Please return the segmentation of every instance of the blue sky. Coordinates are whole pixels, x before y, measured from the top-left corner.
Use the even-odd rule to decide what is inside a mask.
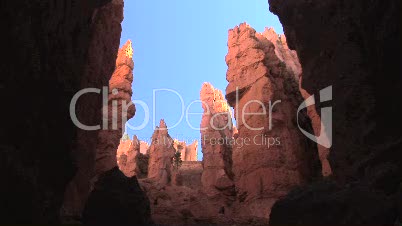
[[[155,126],[159,124],[159,120],[163,118],[170,127],[179,122],[182,112],[189,108],[189,112],[196,113],[202,113],[201,103],[194,103],[189,107],[190,102],[198,100],[201,87],[204,82],[209,82],[215,87],[224,91],[227,85],[225,57],[227,53],[227,46],[228,30],[243,22],[247,22],[260,33],[267,27],[273,27],[277,33],[283,33],[282,27],[277,17],[269,12],[268,0],[176,0],[172,1],[158,0],[126,0],[124,10],[124,18],[122,29],[121,46],[129,39],[133,42],[135,67],[134,71],[133,94],[132,99],[142,101],[149,107],[149,123],[143,129],[135,131],[129,128],[128,133],[131,137],[135,134],[142,140],[149,142]],[[200,131],[191,128],[188,124],[185,115],[183,119],[175,128],[169,128],[169,133],[172,137],[190,143],[196,139],[200,140]],[[144,110],[140,105],[136,104],[137,110],[136,115],[129,122],[132,127],[139,127],[146,119]],[[189,123],[194,127],[199,127],[201,119],[201,114],[189,115]],[[153,99],[155,89],[172,89],[182,97],[184,104],[183,110],[180,98],[174,93],[169,91],[158,91]],[[198,154],[200,161],[202,158],[200,144]],[[154,113],[156,121],[152,122]]]

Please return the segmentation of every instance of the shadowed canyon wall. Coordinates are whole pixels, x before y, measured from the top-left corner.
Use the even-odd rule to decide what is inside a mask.
[[[69,112],[76,113],[77,120],[82,124],[90,126],[102,125],[102,87],[107,86],[114,69],[118,50],[123,16],[123,0],[69,1],[34,1],[2,1],[1,13],[8,18],[3,27],[7,28],[6,39],[12,50],[6,54],[14,60],[2,62],[3,78],[1,82],[1,95],[6,96],[13,92],[14,98],[5,101],[12,111],[3,111],[2,116],[7,119],[3,125],[1,136],[2,143],[1,150],[3,155],[1,159],[2,177],[7,183],[2,186],[0,199],[2,223],[40,223],[47,224],[60,223],[60,215],[80,215],[86,201],[91,183],[90,179],[94,172],[96,151],[99,147],[98,140],[99,130],[88,131],[78,128],[73,122]],[[85,88],[97,88],[100,93],[86,93],[78,98],[77,103],[70,108],[70,104],[75,94]],[[129,181],[125,177],[113,174],[113,169],[104,174],[101,178],[120,178],[120,182]],[[136,205],[147,202],[140,199],[142,192],[137,190],[137,197],[127,196]],[[24,139],[19,139],[15,136],[24,129]],[[112,204],[103,193],[101,199],[108,204]],[[18,103],[14,100],[24,100],[25,104]],[[139,218],[147,219],[146,212]],[[137,216],[129,215],[135,222]],[[136,181],[130,181],[132,189]]]
[[[37,1],[3,1],[0,13],[7,17],[4,26],[7,30],[5,37],[11,51],[5,50],[10,59],[3,61],[1,70],[4,74],[1,84],[1,95],[6,96],[13,92],[13,99],[8,99],[4,102],[12,111],[2,111],[2,117],[7,119],[2,126],[1,136],[3,157],[1,158],[2,178],[8,182],[1,187],[1,208],[2,222],[25,223],[56,223],[67,184],[75,174],[74,167],[82,163],[72,160],[71,153],[82,153],[87,157],[95,154],[97,131],[88,132],[80,130],[72,123],[69,112],[70,101],[76,92],[83,88],[92,87],[101,89],[108,81],[113,71],[121,32],[122,4],[117,1],[82,1],[78,2],[64,1]],[[84,124],[95,125],[101,122],[101,99],[95,94],[89,94],[78,101],[76,110],[78,119]],[[19,139],[15,136],[24,129],[24,139]],[[23,104],[14,100],[25,100]]]
[[[129,150],[130,158],[124,168],[124,173],[120,171],[117,162],[117,152],[120,139],[124,131],[127,120],[133,117],[135,113],[135,106],[131,101],[134,63],[133,58],[132,41],[128,41],[119,49],[116,61],[116,67],[109,82],[108,98],[104,100],[108,104],[103,106],[103,122],[107,127],[100,131],[98,137],[98,143],[96,151],[95,166],[95,171],[92,177],[93,189],[90,194],[83,213],[83,223],[91,225],[108,225],[112,224],[123,225],[147,225],[151,223],[150,218],[150,208],[148,199],[141,189],[136,177],[135,178],[136,163],[135,159],[138,155],[140,150],[140,145],[138,139],[134,141],[136,145],[130,145],[134,150]]]
[[[271,225],[292,225],[297,223],[306,225],[345,224],[365,224],[392,225],[396,222],[397,207],[401,201],[399,193],[402,174],[402,158],[401,154],[402,140],[400,135],[402,106],[398,101],[389,102],[399,95],[402,86],[401,69],[401,1],[362,1],[345,1],[325,0],[321,1],[269,0],[270,10],[276,14],[283,25],[289,47],[297,51],[303,69],[301,81],[301,87],[311,94],[315,95],[316,108],[319,114],[322,107],[333,106],[333,141],[329,156],[329,160],[333,175],[332,182],[322,182],[294,192],[276,204],[271,215]],[[333,98],[331,103],[320,103],[320,90],[332,85]],[[314,203],[311,199],[314,193],[316,198]],[[334,208],[318,208],[329,205]]]

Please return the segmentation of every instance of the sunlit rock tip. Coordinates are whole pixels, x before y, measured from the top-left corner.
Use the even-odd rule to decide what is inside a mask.
[[[134,68],[133,56],[134,52],[132,45],[132,43],[129,39],[119,50],[118,52],[118,56],[116,62],[116,66],[126,65],[132,69]]]

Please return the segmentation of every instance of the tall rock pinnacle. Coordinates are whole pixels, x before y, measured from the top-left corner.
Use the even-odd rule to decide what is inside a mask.
[[[168,133],[167,127],[165,121],[162,119],[159,126],[155,130],[152,136],[152,142],[149,151],[150,158],[148,168],[148,177],[153,179],[162,185],[166,185],[170,183],[172,174],[172,160],[175,154],[174,141]]]
[[[229,107],[221,91],[215,88],[209,83],[204,83],[201,90],[200,97],[204,111],[201,123],[201,143],[203,155],[203,166],[202,183],[204,191],[207,195],[212,196],[221,194],[222,191],[231,192],[233,187],[232,159],[232,148],[230,142],[233,135],[233,126]]]
[[[111,169],[117,166],[116,153],[116,148],[118,147],[120,139],[125,128],[125,122],[134,116],[135,112],[135,106],[131,101],[134,63],[132,58],[133,54],[133,51],[130,39],[119,51],[117,57],[115,70],[109,82],[109,89],[108,98],[104,104],[103,113],[103,129],[99,132],[95,166],[95,174],[98,175]]]
[[[228,50],[226,60],[228,67],[226,78],[229,83],[226,90],[226,97],[230,105],[234,108],[238,132],[233,148],[233,170],[237,196],[243,207],[239,214],[260,217],[268,217],[272,206],[276,200],[287,193],[296,186],[304,184],[320,173],[320,165],[316,145],[308,140],[298,129],[296,121],[298,105],[303,101],[299,91],[296,79],[296,74],[298,70],[297,63],[291,60],[288,66],[285,59],[294,59],[293,55],[282,50],[286,47],[280,43],[280,38],[269,29],[263,34],[258,33],[248,25],[244,23],[229,31]],[[311,125],[306,114],[301,113],[298,117],[301,125],[311,131]],[[273,36],[277,39],[274,44],[266,36]]]

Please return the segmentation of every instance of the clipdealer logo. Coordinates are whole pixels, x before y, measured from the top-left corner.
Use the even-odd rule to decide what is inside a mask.
[[[265,146],[269,148],[275,146],[280,146],[281,142],[280,137],[270,137],[266,135],[262,134],[258,134],[252,137],[241,137],[235,138],[221,137],[215,138],[217,137],[211,137],[205,136],[207,135],[202,136],[201,141],[203,145],[216,145],[223,146],[221,145],[230,146],[234,146],[238,149],[240,149],[244,147],[245,146],[255,145],[256,146]]]
[[[297,121],[298,127],[301,132],[308,138],[317,143],[329,149],[332,145],[332,107],[322,107],[321,110],[321,117],[320,121],[321,127],[319,136],[315,136],[314,134],[311,134],[302,128],[300,126],[299,121],[299,117],[297,117]],[[332,99],[332,85],[321,90],[320,91],[320,101],[321,103],[333,100]],[[297,112],[297,116],[301,110],[310,106],[315,105],[315,97],[316,96],[312,95],[305,100],[299,107]]]
[[[103,87],[102,93],[103,105],[102,112],[103,126],[99,125],[91,126],[80,123],[76,114],[76,103],[81,96],[88,93],[93,93],[100,94],[102,90],[94,88],[87,88],[80,91],[75,94],[70,104],[70,116],[73,122],[78,128],[89,131],[102,129],[106,130],[110,129],[114,130],[118,129],[117,123],[121,120],[122,128],[127,127],[135,131],[141,130],[149,123],[150,115],[150,111],[148,105],[144,102],[140,100],[126,101],[121,99],[121,108],[117,108],[117,100],[111,101],[112,109],[112,116],[108,114],[109,95],[108,91],[108,87]],[[325,107],[321,108],[321,117],[320,122],[321,126],[320,135],[316,136],[303,129],[300,125],[298,116],[301,110],[316,104],[315,103],[315,95],[309,97],[298,107],[296,116],[298,128],[305,136],[318,144],[328,148],[332,147],[332,107]],[[272,116],[273,108],[282,102],[278,100],[273,103],[269,101],[268,110],[266,105],[258,100],[250,100],[243,108],[241,114],[237,113],[236,115],[242,115],[241,119],[245,127],[251,131],[259,131],[264,130],[264,127],[256,128],[247,124],[247,120],[245,120],[245,116],[256,115],[254,116],[269,115],[269,131],[273,130]],[[263,145],[274,146],[281,145],[281,141],[279,137],[267,137],[263,135],[257,135],[253,137],[233,138],[228,138],[224,141],[216,140],[209,141],[218,144],[223,143],[228,144],[233,143],[237,146],[246,146],[249,142],[258,145]],[[153,122],[155,126],[156,119],[155,114],[156,92],[163,91],[172,92],[179,97],[182,107],[180,120],[172,127],[168,127],[168,129],[176,127],[183,119],[185,114],[187,123],[192,129],[199,130],[204,130],[207,128],[198,128],[191,125],[188,118],[190,114],[204,114],[202,113],[191,113],[190,108],[192,105],[199,102],[205,104],[200,100],[193,101],[184,112],[184,101],[181,95],[176,91],[169,89],[157,89],[153,91]],[[127,108],[134,104],[143,108],[145,115],[143,122],[139,127],[132,127],[127,121]],[[227,118],[231,119],[231,111],[229,111],[216,114],[211,118],[209,125],[214,129],[218,131],[231,127],[231,120],[227,120],[227,125],[221,125],[216,127],[213,120],[225,114]],[[320,91],[320,103],[332,101],[332,85]],[[261,108],[263,112],[247,112],[249,104],[258,104]],[[237,88],[236,93],[236,101],[239,102],[239,92]],[[108,120],[112,120],[112,128],[108,127]],[[118,90],[113,90],[111,94],[118,95]],[[118,115],[121,115],[122,119],[117,121]],[[211,113],[209,106],[206,113]],[[201,138],[205,143],[206,137]],[[120,109],[122,114],[117,114]]]

